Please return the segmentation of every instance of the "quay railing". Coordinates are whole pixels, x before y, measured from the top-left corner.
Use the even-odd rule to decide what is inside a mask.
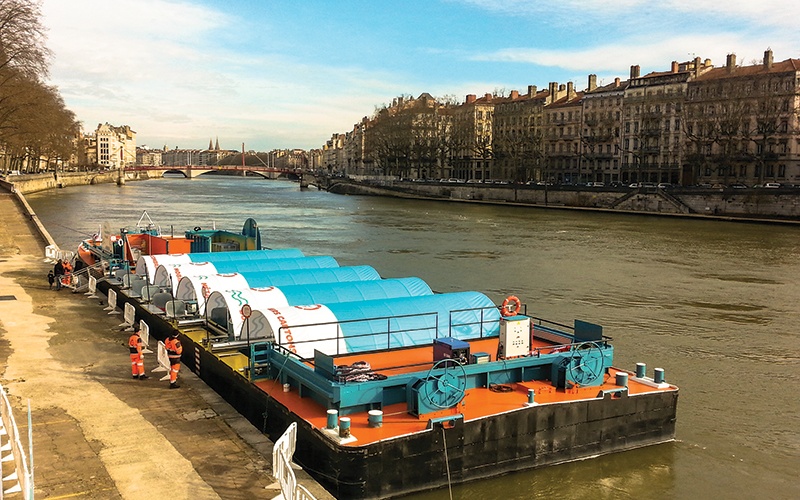
[[[5,389],[0,384],[0,438],[2,438],[2,446],[0,446],[0,476],[2,480],[0,487],[0,500],[6,495],[21,493],[24,500],[34,500],[32,433],[30,406],[28,410],[28,442],[30,450],[30,463],[26,457],[25,449],[22,445],[18,428]],[[12,463],[14,467],[13,471],[6,471],[7,463]]]

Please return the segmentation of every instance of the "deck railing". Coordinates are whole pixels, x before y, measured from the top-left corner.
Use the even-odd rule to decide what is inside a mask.
[[[337,345],[336,355],[343,354],[339,350],[342,341],[363,338],[385,337],[385,349],[410,346],[392,345],[393,336],[404,334],[411,334],[429,331],[433,333],[433,339],[439,338],[439,312],[411,314],[316,323],[283,325],[278,328],[276,343],[280,345],[284,344],[284,331],[300,328],[336,325],[337,329],[336,336],[306,340],[293,340],[294,345],[327,341],[336,341]],[[448,323],[448,331],[450,335],[456,327],[468,327],[478,325],[479,329],[478,338],[484,338],[491,325],[499,324],[499,318],[487,319],[485,312],[495,307],[485,307],[451,311]],[[364,334],[344,336],[341,325],[354,324],[382,323],[386,323],[385,330]],[[417,327],[400,329],[392,327],[392,322],[404,318],[418,318],[426,323]],[[470,312],[478,313],[478,321],[454,322],[453,316]],[[262,342],[269,339],[260,338],[251,340],[255,342]]]

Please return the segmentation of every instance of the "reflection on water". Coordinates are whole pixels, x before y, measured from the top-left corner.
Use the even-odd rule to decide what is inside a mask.
[[[197,226],[240,230],[246,216],[257,219],[266,245],[275,248],[299,247],[309,255],[333,255],[343,265],[372,264],[384,277],[419,276],[439,292],[479,290],[498,302],[511,293],[521,298],[531,314],[570,324],[576,318],[600,323],[614,340],[616,365],[631,369],[639,362],[666,369],[667,380],[679,385],[678,442],[535,471],[522,472],[454,488],[454,498],[700,498],[800,498],[796,473],[800,465],[800,399],[796,394],[800,376],[800,350],[796,325],[800,324],[800,228],[639,216],[334,195],[313,190],[300,191],[295,183],[246,179],[202,178],[189,181],[180,179],[63,189],[29,196],[30,203],[61,246],[71,248],[109,219],[114,227],[133,226],[145,208],[164,229],[178,231]],[[417,495],[417,499],[448,498],[447,490]]]

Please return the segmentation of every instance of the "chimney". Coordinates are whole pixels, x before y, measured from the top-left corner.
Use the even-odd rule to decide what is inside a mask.
[[[519,92],[516,90],[511,90],[510,94],[510,98],[513,100],[518,98],[519,96]]]
[[[588,91],[590,92],[597,88],[597,78],[596,74],[590,74],[588,77]]]
[[[671,72],[673,73],[677,73],[679,70],[679,63],[676,61],[672,61],[671,66]]]
[[[474,94],[470,94],[466,95],[466,104],[471,104],[475,102],[476,100],[476,95]]]
[[[529,97],[533,97],[537,92],[537,86],[535,85],[529,85],[528,88],[528,95]]]
[[[566,85],[565,84],[561,84],[558,86],[558,90],[559,94],[564,93],[566,89]]]
[[[493,95],[490,93],[485,93],[484,97],[486,101],[491,102]]]
[[[700,75],[700,66],[701,58],[699,57],[695,57],[694,62],[694,76],[697,77]]]
[[[615,77],[614,83],[615,87],[619,87],[621,82],[619,77]]]
[[[703,64],[705,68],[710,69],[712,66],[712,61],[710,58],[706,58]]]
[[[549,89],[548,104],[551,104],[557,100],[558,100],[557,94],[558,84],[557,82],[550,82],[549,85]]]
[[[567,83],[567,99],[568,101],[573,99],[576,97],[576,93],[574,89],[574,85],[571,81]]]
[[[772,68],[773,62],[773,54],[771,49],[767,49],[764,53],[764,58],[763,62],[764,66],[765,69],[769,69]]]
[[[730,74],[734,72],[736,65],[736,55],[734,54],[728,54],[727,57],[726,61],[726,65],[727,73]]]
[[[631,79],[638,78],[640,75],[640,66],[638,65],[632,65],[630,69],[630,77]]]

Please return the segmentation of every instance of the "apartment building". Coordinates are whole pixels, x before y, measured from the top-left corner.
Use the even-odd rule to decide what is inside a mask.
[[[624,109],[622,137],[622,160],[621,178],[623,182],[686,183],[689,181],[683,168],[685,137],[682,121],[683,109],[688,83],[713,68],[710,59],[702,60],[698,56],[694,60],[682,63],[672,61],[670,70],[665,72],[653,72],[641,77],[639,65],[631,66],[630,80],[624,94]]]
[[[582,100],[584,93],[575,91],[573,82],[568,82],[566,86],[552,81],[549,85],[549,93],[547,104],[544,109],[545,124],[544,137],[545,147],[544,178],[549,181],[567,184],[586,182],[581,169],[581,162]]]
[[[536,85],[530,85],[525,95],[513,89],[508,98],[499,103],[495,108],[493,127],[496,171],[494,175],[502,179],[511,179],[523,182],[533,179],[538,180],[542,179],[545,154],[544,125],[544,108],[551,94],[551,89],[539,91]]]
[[[500,100],[487,92],[483,97],[479,98],[474,94],[467,95],[464,103],[454,108],[452,114],[452,126],[451,135],[452,151],[450,159],[454,177],[466,180],[483,180],[492,178],[493,165],[495,156],[493,146],[493,117],[495,106]]]
[[[110,123],[98,124],[95,133],[95,139],[97,164],[103,168],[116,169],[134,165],[136,161],[136,133],[127,125],[118,127],[108,124]]]
[[[795,184],[800,182],[800,124],[797,119],[800,108],[800,59],[788,59],[774,63],[772,50],[767,49],[761,63],[743,66],[736,65],[736,54],[728,54],[725,66],[707,71],[688,83],[686,102],[687,183],[709,183],[753,185],[774,182]]]
[[[602,182],[608,185],[615,182],[621,182],[622,147],[621,136],[624,95],[629,81],[622,82],[617,76],[612,83],[597,87],[597,75],[591,74],[588,78],[588,85],[582,100],[582,116],[583,120],[581,136],[581,168],[586,174],[586,182]]]

